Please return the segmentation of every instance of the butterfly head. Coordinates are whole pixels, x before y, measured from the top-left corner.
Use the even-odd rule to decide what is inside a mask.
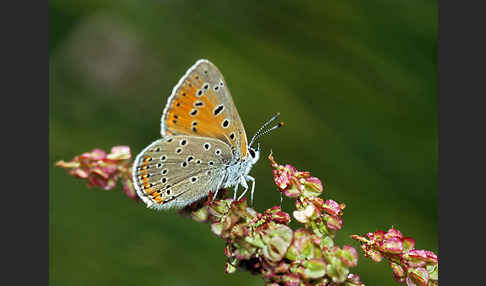
[[[248,151],[252,164],[254,164],[259,160],[260,154],[260,145],[258,142],[256,149],[250,146]]]
[[[261,144],[257,143],[257,148],[252,147],[252,146],[256,139],[278,128],[283,126],[283,122],[281,122],[274,126],[266,130],[263,130],[281,114],[279,113],[275,114],[270,120],[263,124],[255,134],[251,140],[248,149],[249,147],[249,154],[253,164],[257,162],[259,158],[260,154],[260,145]]]

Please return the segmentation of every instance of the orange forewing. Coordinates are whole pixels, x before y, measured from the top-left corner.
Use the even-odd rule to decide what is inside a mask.
[[[219,139],[226,143],[233,148],[239,147],[241,156],[246,156],[247,150],[247,140],[245,131],[241,123],[235,107],[231,98],[227,99],[224,110],[215,116],[214,109],[222,104],[211,85],[206,90],[202,86],[209,83],[202,80],[202,76],[196,70],[189,74],[181,84],[173,98],[169,101],[165,116],[166,130],[166,135],[174,135],[183,134],[215,138]],[[228,119],[230,123],[227,128],[223,128],[223,120]],[[197,93],[203,89],[202,95],[198,96]],[[231,111],[237,114],[230,114]],[[238,137],[240,142],[236,142]],[[228,96],[231,96],[228,91]]]

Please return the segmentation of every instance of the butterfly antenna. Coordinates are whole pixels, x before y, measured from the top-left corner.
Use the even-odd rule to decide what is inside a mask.
[[[269,120],[263,124],[255,134],[250,142],[249,146],[253,146],[252,145],[255,139],[261,136],[260,133],[263,129],[276,119],[277,119],[280,114],[281,113],[277,113]]]
[[[274,130],[283,126],[284,124],[285,123],[281,122],[276,125],[268,129],[263,132],[258,134],[259,135],[254,136],[254,139],[252,139],[251,143],[255,140],[264,135]],[[251,144],[250,145],[251,147]]]

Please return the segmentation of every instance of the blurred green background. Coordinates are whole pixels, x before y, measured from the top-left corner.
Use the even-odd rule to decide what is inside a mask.
[[[86,188],[85,182],[68,176],[64,170],[53,167],[55,161],[72,157],[96,147],[108,150],[115,145],[129,145],[134,156],[160,135],[160,116],[168,95],[185,71],[200,58],[207,58],[218,66],[224,75],[249,137],[274,113],[279,112],[286,126],[262,139],[263,155],[251,173],[256,179],[255,208],[260,211],[280,203],[280,197],[274,185],[267,156],[271,148],[278,163],[290,163],[302,170],[308,170],[325,182],[324,197],[345,203],[344,224],[336,239],[340,245],[348,244],[360,248],[349,236],[394,226],[415,239],[417,248],[438,252],[437,165],[438,158],[437,31],[437,1],[168,1],[70,1],[50,0],[49,5],[50,165],[50,285],[264,285],[260,278],[241,271],[231,275],[224,273],[224,242],[211,233],[208,226],[180,216],[175,212],[155,212],[125,197],[119,186],[113,192]],[[358,267],[353,269],[367,285],[397,285],[386,263],[374,264],[360,254]],[[292,200],[283,200],[283,210],[292,211]]]

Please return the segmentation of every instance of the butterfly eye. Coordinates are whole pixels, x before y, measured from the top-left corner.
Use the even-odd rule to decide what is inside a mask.
[[[255,158],[255,153],[253,149],[249,149],[250,156],[253,158]]]

